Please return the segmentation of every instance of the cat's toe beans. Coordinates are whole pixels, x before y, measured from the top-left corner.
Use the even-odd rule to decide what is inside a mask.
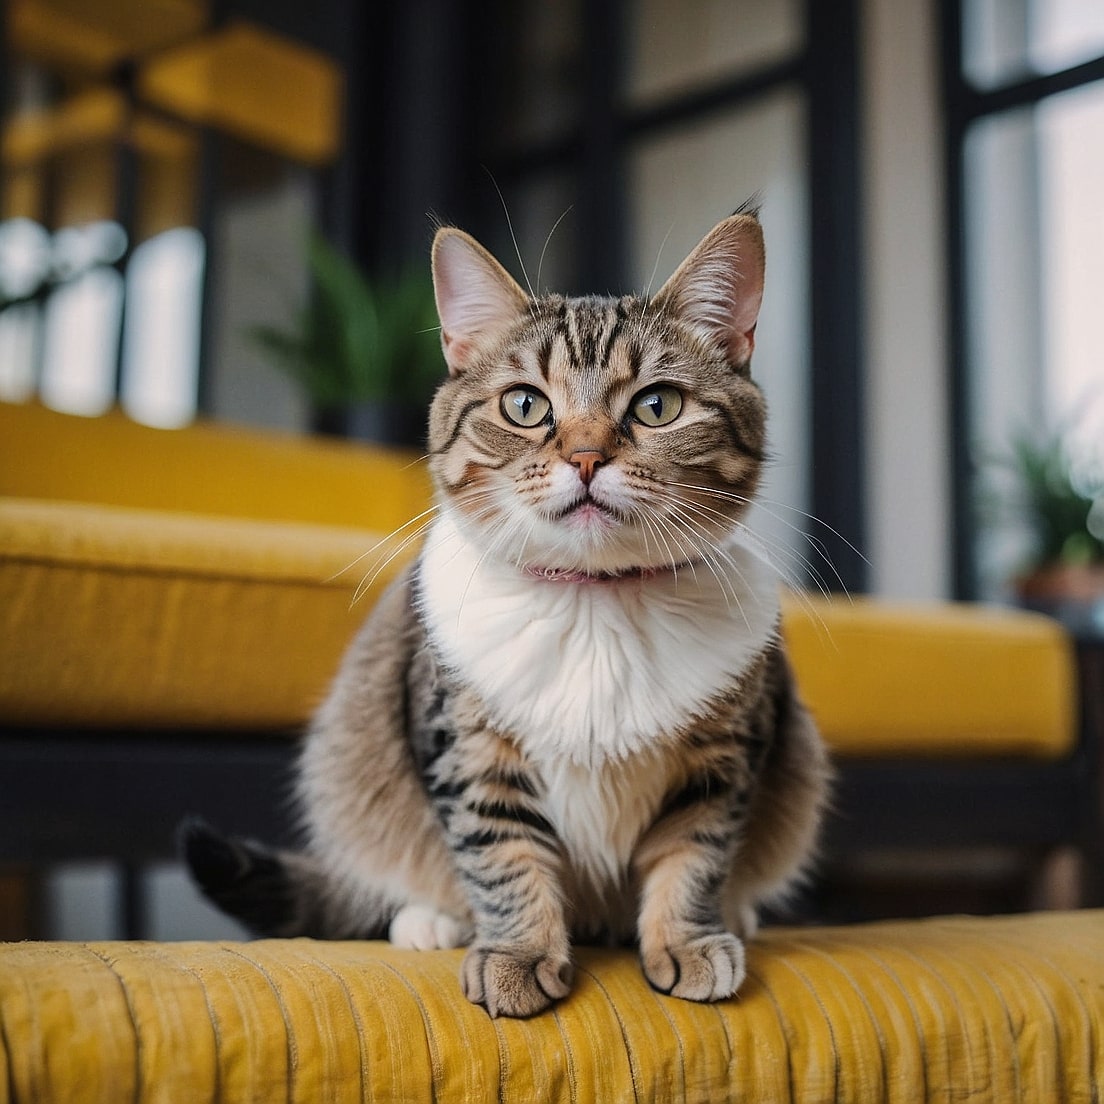
[[[399,910],[391,922],[389,929],[389,941],[397,947],[420,950],[450,949],[463,945],[468,934],[466,927],[450,915],[439,911],[431,906],[419,904],[408,904]]]
[[[657,948],[643,953],[642,962],[646,977],[653,988],[665,994],[693,1001],[711,1001],[723,999],[735,993],[746,974],[744,949],[741,941],[730,933],[725,932],[705,936],[677,945]]]
[[[461,968],[461,983],[466,997],[474,1003],[482,1005],[491,1016],[528,1017],[544,1010],[569,992],[573,978],[573,967],[567,955],[552,953],[545,954],[473,945],[466,955]]]

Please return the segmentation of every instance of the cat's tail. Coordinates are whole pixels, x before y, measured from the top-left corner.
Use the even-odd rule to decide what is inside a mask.
[[[253,934],[264,937],[385,938],[389,919],[382,908],[360,907],[355,918],[342,905],[321,868],[305,853],[272,848],[254,841],[226,836],[197,816],[183,820],[177,834],[179,851],[198,888],[219,908],[246,926]]]

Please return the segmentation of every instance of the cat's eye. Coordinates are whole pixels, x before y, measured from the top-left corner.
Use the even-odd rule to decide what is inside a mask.
[[[676,419],[682,408],[682,396],[675,387],[668,385],[660,385],[641,392],[631,401],[631,413],[635,420],[644,426],[657,427],[668,425]]]
[[[517,387],[504,393],[500,402],[502,413],[509,422],[524,428],[536,427],[547,420],[551,411],[551,403],[545,396],[535,389],[528,387]]]

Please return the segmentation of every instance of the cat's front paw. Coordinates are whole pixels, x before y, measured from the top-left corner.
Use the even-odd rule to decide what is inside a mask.
[[[569,992],[573,977],[573,969],[570,959],[564,954],[532,952],[476,944],[468,950],[461,967],[461,983],[465,996],[472,1002],[483,1006],[491,1016],[528,1017],[544,1010]]]
[[[642,951],[642,963],[645,975],[652,987],[662,993],[693,1001],[713,1001],[723,999],[735,993],[746,974],[744,947],[741,941],[729,932],[721,932],[700,937],[679,945],[663,946]]]
[[[421,950],[451,949],[471,941],[471,928],[454,917],[427,905],[417,904],[407,904],[399,910],[392,920],[389,929],[389,941],[397,947]]]

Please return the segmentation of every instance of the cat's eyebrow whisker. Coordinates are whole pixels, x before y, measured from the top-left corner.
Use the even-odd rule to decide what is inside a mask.
[[[646,304],[651,301],[651,296],[652,288],[663,252],[669,238],[674,228],[675,223],[672,221],[669,226],[660,243],[649,279],[646,288],[644,296]]]
[[[536,283],[538,292],[540,291],[541,283],[541,276],[543,264],[548,247],[556,230],[565,217],[573,210],[575,204],[570,204],[556,220],[553,224],[546,238],[538,260],[537,279]]]
[[[503,209],[511,239],[527,288],[532,299],[537,298],[527,272],[506,200],[496,179],[489,169],[483,166],[495,189]]]

